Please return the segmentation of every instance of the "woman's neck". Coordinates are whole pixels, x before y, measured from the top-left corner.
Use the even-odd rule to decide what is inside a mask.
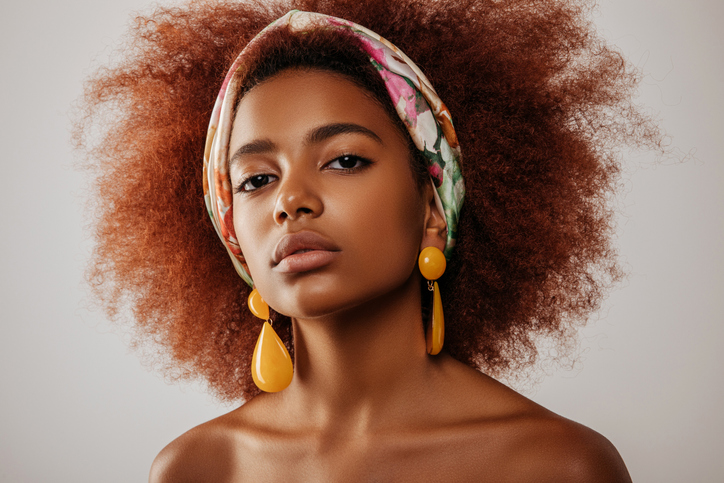
[[[419,283],[416,277],[412,277],[401,288],[348,311],[319,318],[293,321],[295,348],[295,372],[293,382],[284,392],[284,398],[294,402],[294,406],[316,426],[323,427],[333,420],[335,427],[345,423],[361,429],[360,425],[367,427],[386,421],[385,415],[393,416],[396,408],[408,406],[400,403],[424,396],[431,371],[435,364],[427,354],[421,317],[421,305]]]

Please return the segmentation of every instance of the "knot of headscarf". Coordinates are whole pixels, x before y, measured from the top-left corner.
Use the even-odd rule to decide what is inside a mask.
[[[356,38],[383,80],[396,111],[406,127],[415,145],[426,159],[429,173],[435,188],[434,195],[438,207],[444,215],[447,226],[447,238],[444,253],[449,260],[457,237],[457,223],[464,196],[464,187],[461,170],[461,154],[450,114],[430,83],[414,62],[390,42],[364,27],[343,19],[316,13],[292,10],[266,27],[250,41],[232,64],[223,82],[213,110],[208,130],[204,156],[203,187],[206,206],[217,233],[224,244],[239,275],[253,288],[254,284],[237,240],[233,224],[232,205],[233,192],[228,171],[228,153],[238,81],[245,69],[250,45],[276,29],[286,28],[293,32],[308,32],[320,29],[336,29],[350,33]]]

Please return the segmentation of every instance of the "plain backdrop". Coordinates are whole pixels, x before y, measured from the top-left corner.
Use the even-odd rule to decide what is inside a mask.
[[[69,110],[92,66],[106,61],[134,12],[148,10],[148,1],[28,0],[3,4],[0,16],[1,60],[0,96],[2,172],[0,176],[0,301],[2,328],[0,339],[0,480],[4,482],[145,482],[153,458],[166,443],[191,427],[232,409],[216,404],[200,387],[176,387],[144,368],[101,313],[88,310],[82,271],[91,247],[82,219],[83,175],[75,171],[69,139]],[[593,15],[601,33],[644,72],[640,100],[659,116],[677,151],[676,158],[655,163],[654,156],[625,152],[626,182],[620,201],[617,245],[630,277],[611,294],[602,310],[581,334],[582,355],[572,370],[551,370],[539,385],[526,388],[525,394],[552,410],[591,427],[608,437],[619,449],[635,482],[724,482],[724,394],[722,352],[724,341],[724,217],[724,171],[722,143],[724,126],[723,2],[716,0],[601,0]]]

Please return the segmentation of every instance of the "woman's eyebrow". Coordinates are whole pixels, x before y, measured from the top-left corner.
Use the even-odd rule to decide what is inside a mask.
[[[363,126],[352,123],[333,123],[318,127],[311,131],[307,136],[305,140],[305,144],[316,144],[334,136],[342,134],[355,133],[364,135],[381,144],[384,144],[381,138],[373,131]]]
[[[229,164],[230,166],[238,162],[239,158],[248,154],[259,154],[277,151],[277,146],[272,141],[264,139],[259,140],[255,140],[241,146],[233,155],[229,160]]]
[[[335,136],[342,134],[356,133],[364,135],[381,144],[384,144],[381,138],[373,131],[363,126],[352,123],[331,123],[314,129],[305,137],[305,144],[316,144]],[[252,154],[260,154],[273,152],[278,149],[276,144],[269,140],[264,139],[255,140],[241,146],[229,159],[229,167],[238,162],[242,156]]]

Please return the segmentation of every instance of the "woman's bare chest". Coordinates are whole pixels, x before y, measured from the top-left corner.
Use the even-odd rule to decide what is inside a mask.
[[[252,448],[248,446],[238,452],[238,476],[231,481],[363,482],[452,481],[479,481],[483,477],[506,481],[499,471],[508,467],[506,454],[510,455],[505,441],[492,442],[479,438],[470,438],[462,434],[455,438],[427,436],[416,439],[391,436],[387,438],[343,437],[277,439]]]

